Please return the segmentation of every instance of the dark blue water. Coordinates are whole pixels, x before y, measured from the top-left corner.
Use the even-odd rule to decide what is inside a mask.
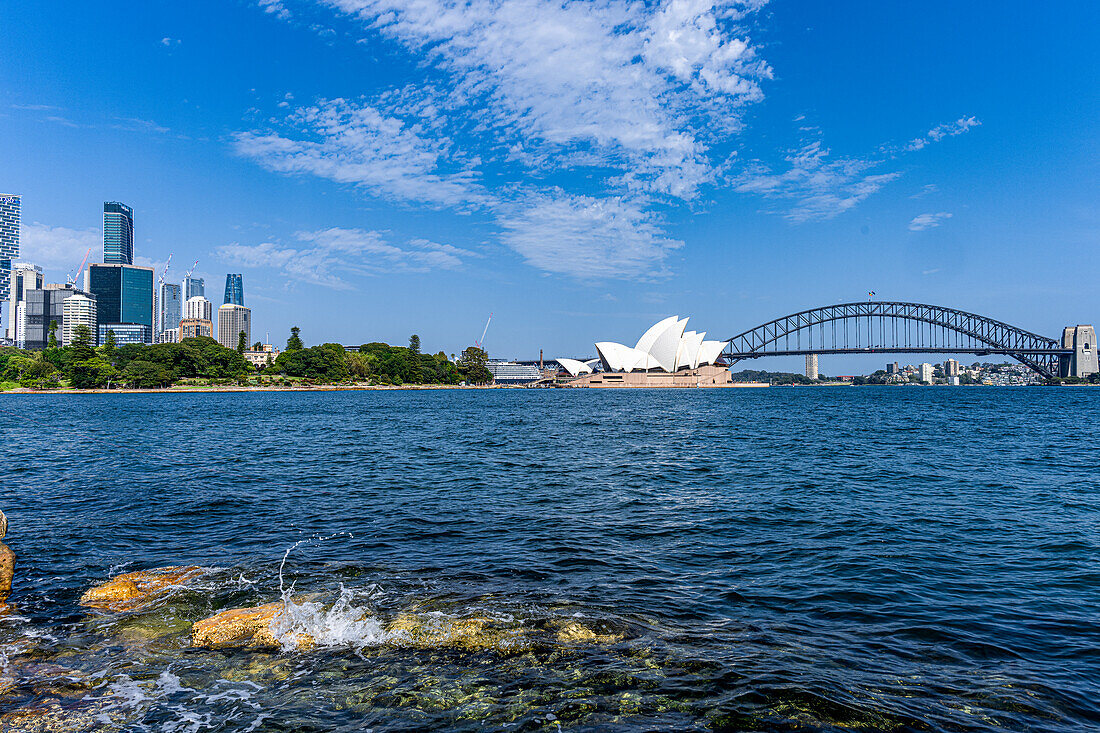
[[[0,697],[0,711],[53,704],[79,730],[83,713],[119,730],[658,730],[1078,730],[1100,726],[1100,389],[896,388],[775,388],[766,390],[638,391],[401,391],[171,395],[11,395],[0,398],[2,502],[19,562],[12,616],[0,624],[14,686]],[[279,563],[293,543],[313,538],[290,553],[283,582],[325,607],[343,599],[381,628],[404,612],[443,618],[489,617],[500,629],[542,640],[514,651],[410,647],[352,630],[311,652],[210,652],[188,649],[189,624],[221,609],[279,599]],[[183,564],[211,568],[201,588],[178,595],[152,615],[90,614],[75,603],[85,589],[121,571]],[[562,642],[552,631],[575,620],[596,639]],[[65,677],[76,693],[41,681]]]

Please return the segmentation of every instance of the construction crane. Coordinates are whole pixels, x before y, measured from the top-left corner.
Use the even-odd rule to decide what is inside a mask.
[[[475,344],[478,349],[484,350],[483,347],[484,342],[487,331],[494,314],[490,313],[482,333],[480,340],[475,341]]]
[[[163,284],[167,275],[172,258],[173,254],[171,252],[167,259],[164,270],[162,272],[158,280],[158,286]]]
[[[75,286],[76,280],[84,270],[85,267],[90,257],[92,248],[89,248],[81,264],[77,270],[75,275],[71,272],[67,278],[67,282],[70,287]],[[88,286],[86,282],[84,286]]]
[[[185,278],[190,279],[198,264],[198,259],[193,264],[191,268],[186,272]]]

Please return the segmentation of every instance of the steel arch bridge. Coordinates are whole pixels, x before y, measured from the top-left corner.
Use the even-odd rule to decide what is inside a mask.
[[[742,360],[770,356],[820,354],[919,353],[948,353],[999,354],[1012,357],[1045,378],[1058,377],[1061,360],[1073,354],[1057,341],[980,315],[945,307],[907,302],[871,301],[826,306],[784,316],[728,339],[723,356],[730,366]]]

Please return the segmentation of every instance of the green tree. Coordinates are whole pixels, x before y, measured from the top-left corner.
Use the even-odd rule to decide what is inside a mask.
[[[136,360],[129,363],[122,374],[122,378],[129,386],[137,388],[156,388],[169,386],[172,381],[172,376],[170,371],[162,365],[147,361]]]
[[[412,356],[416,357],[420,355],[421,347],[421,342],[419,337],[416,333],[410,336],[408,349]]]
[[[488,355],[482,348],[472,346],[464,349],[458,363],[458,368],[468,382],[475,384],[484,384],[492,381],[493,377],[487,367]]]
[[[82,362],[97,357],[96,353],[92,345],[91,331],[85,324],[79,324],[74,331],[74,337],[71,346],[73,362]]]
[[[103,358],[109,362],[113,362],[116,354],[117,344],[116,338],[113,329],[108,329],[104,345],[99,349]]]
[[[237,352],[242,355],[247,349],[246,333],[242,330],[239,334],[237,346]]]
[[[58,328],[58,324],[56,320],[51,320],[49,327],[48,348],[55,349],[59,346],[56,335]]]
[[[85,361],[74,363],[71,368],[69,377],[71,386],[78,389],[89,389],[109,386],[111,381],[116,378],[118,373],[112,365],[97,356]]]
[[[263,343],[260,341],[256,341],[252,346],[252,350],[256,351],[260,351],[263,347]]]
[[[287,341],[286,350],[291,351],[300,350],[304,348],[303,342],[300,337],[300,328],[296,326],[291,328],[291,336]]]

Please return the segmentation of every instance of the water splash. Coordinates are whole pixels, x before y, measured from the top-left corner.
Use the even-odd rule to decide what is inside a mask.
[[[301,637],[305,635],[312,639],[315,646],[325,648],[342,648],[356,650],[381,645],[391,637],[383,628],[381,622],[372,616],[369,609],[354,605],[355,592],[341,586],[340,597],[330,606],[310,600],[294,600],[289,589],[283,591],[284,610],[273,619],[272,631],[282,644],[284,651],[290,651],[298,648]]]

